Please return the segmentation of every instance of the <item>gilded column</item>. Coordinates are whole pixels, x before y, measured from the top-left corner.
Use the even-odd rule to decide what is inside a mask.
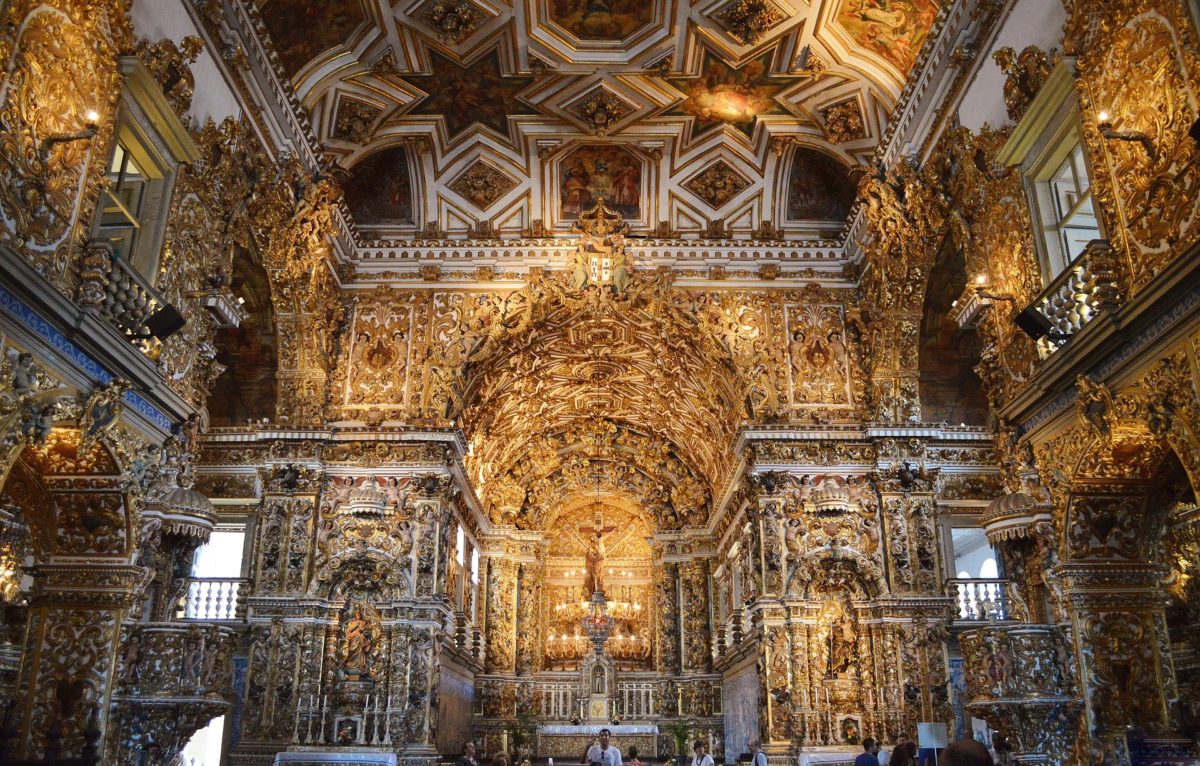
[[[448,595],[448,574],[452,552],[451,534],[454,524],[453,516],[448,507],[449,484],[445,480],[431,479],[423,482],[421,494],[414,500],[416,527],[415,595],[419,598],[432,598],[439,595]]]
[[[711,632],[708,565],[708,559],[697,559],[682,565],[680,573],[682,589],[682,619],[684,654],[683,669],[705,672],[712,670]]]
[[[1118,754],[1127,728],[1137,727],[1152,735],[1169,735],[1173,724],[1170,702],[1177,697],[1164,611],[1165,598],[1160,585],[1166,573],[1165,567],[1142,563],[1096,562],[1069,562],[1056,567],[1054,574],[1062,581],[1070,617],[1087,728],[1093,733],[1094,745]]]
[[[26,643],[15,698],[17,702],[16,741],[10,744],[14,753],[29,759],[79,757],[87,752],[100,753],[102,735],[107,728],[111,696],[118,659],[121,622],[135,606],[146,572],[142,567],[119,563],[92,562],[39,564],[30,570],[34,582],[26,632]]]
[[[754,475],[754,483],[757,490],[752,511],[748,513],[755,550],[756,580],[762,584],[758,596],[769,598],[783,597],[785,558],[784,531],[784,498],[781,494],[784,477],[774,472]]]
[[[321,481],[320,474],[305,467],[289,464],[274,467],[269,473],[264,472],[262,480],[264,486],[262,520],[258,527],[255,591],[257,595],[270,594],[303,594],[308,586],[313,554],[315,517]]]
[[[518,675],[528,675],[541,671],[542,661],[543,634],[540,616],[542,595],[541,582],[542,567],[538,563],[527,562],[520,565],[518,573],[517,604],[517,618],[516,671]]]
[[[679,595],[679,564],[675,562],[662,562],[656,567],[657,609],[658,623],[656,632],[658,665],[660,672],[667,674],[678,674],[681,670],[681,648]]]
[[[502,552],[487,554],[486,619],[486,647],[485,668],[488,673],[511,673],[515,671],[517,564]]]

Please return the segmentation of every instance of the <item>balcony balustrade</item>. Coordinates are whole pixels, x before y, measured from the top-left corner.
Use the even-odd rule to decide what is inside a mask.
[[[132,343],[147,352],[154,350],[160,341],[182,326],[183,320],[176,309],[105,240],[92,240],[88,245],[80,270],[80,285],[78,289],[78,302],[81,306],[92,309]]]
[[[249,581],[244,578],[192,578],[189,582],[186,596],[179,617],[184,620],[217,622],[226,621],[241,621],[245,617],[244,600],[249,591]]]
[[[1029,612],[1016,584],[1009,580],[981,578],[955,578],[947,581],[946,594],[955,599],[956,611],[952,621],[958,623],[1000,622],[1029,619]]]
[[[1116,307],[1121,302],[1116,282],[1115,257],[1106,240],[1093,240],[1077,258],[1055,279],[1043,291],[1030,306],[1049,321],[1050,331],[1038,340],[1039,355],[1044,359],[1054,353],[1104,309]]]

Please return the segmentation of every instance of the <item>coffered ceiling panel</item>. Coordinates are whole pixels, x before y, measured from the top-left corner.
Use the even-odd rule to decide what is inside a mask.
[[[401,240],[419,235],[458,238],[484,232],[504,237],[567,232],[582,201],[604,197],[627,217],[634,233],[697,235],[728,225],[747,231],[769,223],[777,236],[814,241],[840,229],[850,206],[855,168],[869,161],[921,46],[938,18],[939,0],[646,0],[517,0],[506,2],[423,0],[259,0],[262,23],[331,161],[344,168],[352,217],[365,240]],[[392,168],[408,173],[404,182],[381,176],[384,149]],[[368,201],[364,190],[374,187],[391,199]]]

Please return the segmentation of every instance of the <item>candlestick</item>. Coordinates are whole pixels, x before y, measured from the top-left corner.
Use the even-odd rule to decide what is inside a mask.
[[[316,707],[316,694],[311,692],[309,701],[305,744],[312,744],[312,728],[314,715]]]
[[[366,741],[366,730],[369,726],[370,704],[371,695],[368,693],[365,698],[362,716],[362,722],[359,728],[358,737],[358,743],[363,745]]]

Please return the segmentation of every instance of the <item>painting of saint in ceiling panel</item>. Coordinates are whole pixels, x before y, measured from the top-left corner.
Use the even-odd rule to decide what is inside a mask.
[[[295,75],[302,67],[321,53],[344,42],[357,27],[367,20],[367,16],[361,0],[267,0],[260,6],[260,14],[288,75]]]
[[[628,219],[639,219],[642,184],[642,162],[627,149],[614,145],[592,145],[582,147],[564,159],[559,166],[560,217],[564,220],[578,219],[578,214],[592,207],[598,198],[603,198],[607,206]]]
[[[846,218],[855,196],[855,185],[851,182],[847,168],[831,157],[813,149],[799,147],[793,152],[787,190],[787,205],[788,219],[796,221],[807,220],[840,221]]]
[[[903,75],[907,76],[938,13],[939,0],[844,0],[836,15],[836,20],[859,46],[889,62]]]
[[[375,153],[354,165],[344,186],[344,197],[358,226],[388,226],[413,224],[411,186],[406,148],[402,147],[391,147]]]
[[[565,30],[582,40],[621,40],[652,21],[654,14],[654,0],[550,0],[550,18]]]
[[[706,50],[700,75],[695,77],[672,78],[668,81],[685,95],[685,99],[670,110],[669,114],[684,114],[696,118],[692,133],[693,137],[721,124],[729,124],[748,136],[752,135],[756,117],[765,114],[789,114],[776,97],[794,82],[795,78],[776,77],[769,74],[774,53],[769,52],[736,68],[724,62]]]
[[[407,113],[413,115],[443,116],[450,139],[478,123],[494,130],[501,135],[508,135],[508,117],[536,115],[536,110],[521,101],[517,94],[534,82],[534,77],[504,75],[497,48],[464,66],[434,52],[430,55],[432,71],[428,74],[406,75],[404,79],[427,94]]]

